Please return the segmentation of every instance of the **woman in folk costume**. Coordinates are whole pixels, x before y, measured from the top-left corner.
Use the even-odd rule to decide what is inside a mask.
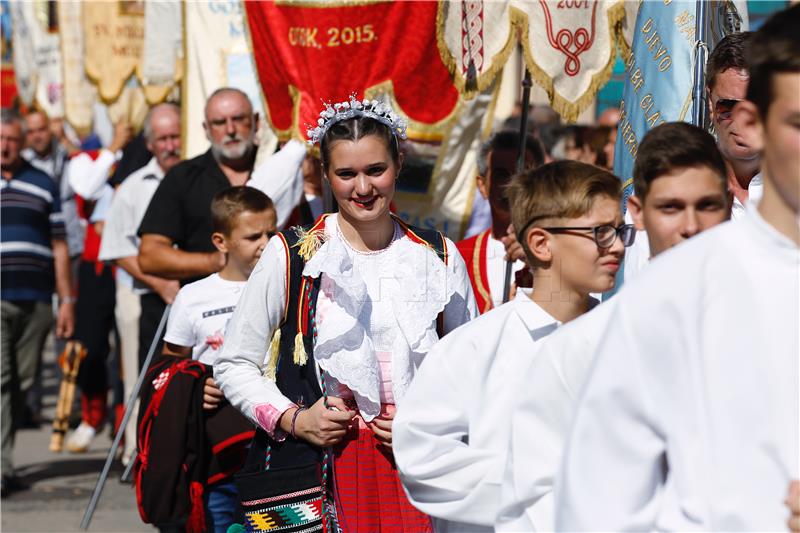
[[[400,402],[426,352],[444,334],[477,316],[466,268],[453,243],[438,232],[410,227],[389,212],[402,162],[398,139],[405,139],[405,124],[386,104],[350,97],[349,101],[326,106],[315,129],[308,131],[311,142],[319,142],[324,174],[339,205],[339,213],[322,216],[312,227],[287,229],[271,239],[250,278],[228,328],[222,354],[215,365],[215,376],[227,399],[258,426],[248,464],[273,470],[273,474],[316,463],[326,495],[321,506],[321,523],[325,530],[364,531],[430,531],[430,519],[410,505],[398,480],[392,453],[392,422],[396,402]],[[256,508],[275,501],[275,496],[243,502],[250,529],[296,524],[288,517]],[[316,514],[312,505],[303,517]]]

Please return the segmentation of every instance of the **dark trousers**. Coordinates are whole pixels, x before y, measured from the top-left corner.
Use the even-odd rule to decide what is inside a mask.
[[[78,276],[78,296],[76,304],[76,322],[74,338],[82,343],[87,350],[87,356],[81,364],[77,383],[85,394],[105,393],[109,387],[108,370],[107,366],[110,350],[109,335],[115,328],[115,284],[112,269],[105,265],[98,275],[94,262],[81,261]]]
[[[166,305],[159,295],[154,293],[148,293],[141,296],[141,310],[139,334],[139,368],[141,371],[165,309]],[[156,356],[162,353],[164,329],[161,334],[155,353]]]

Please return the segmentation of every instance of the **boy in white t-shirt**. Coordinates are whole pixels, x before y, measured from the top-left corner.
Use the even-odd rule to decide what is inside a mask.
[[[164,354],[191,358],[207,365],[213,365],[223,343],[225,330],[249,276],[259,259],[269,239],[276,231],[276,211],[269,197],[257,189],[245,186],[238,186],[225,189],[216,194],[211,205],[213,228],[212,240],[216,248],[226,256],[226,263],[222,270],[205,278],[185,286],[180,290],[172,306],[164,339]],[[234,521],[238,495],[232,480],[229,476],[209,487],[206,504],[207,516],[214,522],[208,525],[208,531],[225,531]],[[208,377],[205,382],[203,408],[208,412],[218,408],[224,399],[213,378]]]

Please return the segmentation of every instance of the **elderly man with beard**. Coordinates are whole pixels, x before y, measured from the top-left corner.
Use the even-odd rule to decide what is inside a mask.
[[[180,281],[185,284],[219,271],[225,264],[225,256],[214,248],[211,241],[212,221],[210,207],[214,194],[230,186],[250,185],[261,190],[272,199],[278,212],[279,227],[303,195],[301,166],[306,154],[305,146],[297,141],[291,141],[253,172],[256,149],[255,137],[258,118],[247,95],[239,89],[228,87],[218,89],[209,96],[206,102],[204,128],[212,147],[204,154],[178,164],[167,174],[155,193],[139,228],[141,239],[139,251],[139,265],[144,273]]]
[[[204,154],[176,165],[164,178],[153,196],[139,228],[141,239],[139,251],[139,265],[144,273],[187,282],[201,278],[220,270],[224,265],[225,257],[211,243],[212,225],[210,206],[213,196],[219,191],[230,186],[243,185],[248,181],[253,165],[256,152],[254,138],[258,119],[246,94],[236,88],[222,88],[213,92],[206,102],[204,128],[211,147]]]
[[[150,109],[144,121],[143,135],[148,149],[154,155],[145,166],[130,174],[117,189],[106,217],[99,256],[100,261],[112,261],[119,267],[116,271],[116,297],[115,316],[120,339],[125,396],[129,395],[153,337],[165,305],[173,301],[179,287],[179,282],[143,273],[138,264],[139,226],[152,197],[166,174],[181,161],[181,129],[180,108],[174,104],[164,103]],[[125,430],[125,447],[122,459],[126,465],[135,451],[135,428],[136,418],[134,415]]]

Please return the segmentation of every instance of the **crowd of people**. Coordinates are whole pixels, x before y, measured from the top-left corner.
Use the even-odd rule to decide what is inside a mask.
[[[124,432],[121,463],[133,464],[139,513],[162,531],[310,531],[761,530],[800,529],[800,120],[800,5],[772,16],[758,32],[729,35],[713,49],[705,69],[712,133],[680,121],[651,128],[639,144],[633,171],[634,195],[625,200],[613,166],[618,111],[609,109],[594,126],[561,126],[552,110],[534,106],[525,143],[516,129],[501,124],[478,153],[475,204],[465,239],[455,243],[438,231],[413,227],[393,213],[393,200],[404,163],[405,122],[384,102],[354,98],[325,106],[306,144],[293,140],[256,165],[258,117],[244,91],[220,87],[206,99],[204,128],[211,147],[200,156],[181,161],[181,111],[173,102],[152,106],[138,135],[121,122],[107,148],[88,137],[78,148],[66,142],[61,127],[40,111],[2,111],[2,496],[24,488],[12,463],[15,431],[40,413],[36,392],[47,335],[78,341],[86,351],[78,375],[80,422],[64,442],[70,453],[85,452],[104,425],[119,422],[139,372],[147,373],[136,410]],[[624,261],[633,245],[648,250],[645,262]],[[337,208],[325,214],[321,195],[323,180]]]

